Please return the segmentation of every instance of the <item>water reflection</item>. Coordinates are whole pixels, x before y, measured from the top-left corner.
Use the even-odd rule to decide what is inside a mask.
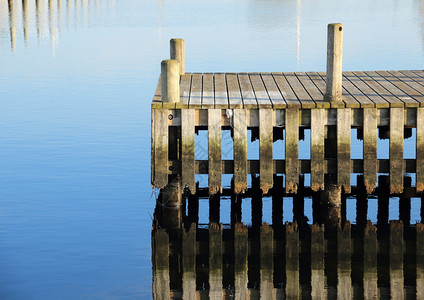
[[[422,298],[424,290],[424,223],[410,224],[410,197],[417,197],[410,188],[399,197],[399,220],[389,220],[389,195],[384,184],[387,176],[380,176],[379,187],[374,196],[378,197],[378,221],[373,223],[367,219],[368,198],[360,184],[349,197],[356,199],[356,218],[352,223],[346,219],[346,204],[337,210],[322,203],[320,195],[305,188],[296,195],[283,195],[276,190],[272,191],[272,224],[262,223],[263,199],[253,188],[244,196],[223,195],[208,199],[201,189],[197,195],[189,195],[181,208],[169,209],[160,204],[163,198],[159,195],[152,231],[153,295],[155,299],[329,299]],[[219,206],[226,196],[231,200],[231,222],[227,224],[220,223]],[[241,205],[246,198],[251,198],[252,211],[251,222],[248,226],[241,222]],[[203,196],[209,201],[209,223],[199,224],[199,201]],[[293,219],[283,224],[283,202],[289,198],[293,199]],[[305,217],[303,205],[305,198],[310,196],[313,201],[313,224]]]

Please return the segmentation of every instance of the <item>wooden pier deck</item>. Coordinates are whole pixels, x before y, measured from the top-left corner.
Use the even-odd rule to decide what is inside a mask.
[[[311,174],[311,189],[318,192],[333,184],[350,194],[352,173],[363,173],[366,192],[371,193],[376,187],[378,173],[390,174],[390,193],[398,194],[403,191],[404,174],[415,173],[416,192],[424,192],[424,70],[342,72],[341,68],[340,41],[333,36],[332,43],[328,42],[327,72],[221,73],[186,73],[184,69],[184,40],[171,40],[171,60],[162,61],[162,71],[152,103],[152,186],[159,188],[165,188],[171,180],[181,180],[181,187],[188,187],[192,194],[196,191],[195,174],[208,174],[210,195],[222,191],[222,174],[233,174],[234,193],[243,193],[247,188],[248,174],[259,174],[260,186],[265,195],[272,186],[275,174],[284,174],[286,193],[296,193],[300,174]],[[208,160],[197,160],[195,153],[195,133],[199,130],[208,130]],[[222,130],[231,130],[234,156],[233,160],[222,160]],[[363,141],[363,159],[351,159],[351,129],[358,129],[358,135]],[[310,159],[304,160],[299,159],[299,142],[305,129],[310,129]],[[249,160],[247,154],[247,130],[252,130],[252,137],[259,140],[259,160]],[[377,158],[377,138],[390,138],[389,159]],[[404,159],[404,139],[412,136],[415,127],[415,159]],[[274,159],[273,143],[279,139],[284,139],[285,159]],[[341,24],[329,24],[329,36],[342,34]]]

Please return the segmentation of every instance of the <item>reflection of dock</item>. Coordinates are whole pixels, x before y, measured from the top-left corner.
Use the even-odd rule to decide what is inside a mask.
[[[195,224],[188,228],[167,230],[154,227],[152,231],[153,287],[154,299],[283,299],[353,299],[368,299],[385,298],[402,299],[422,295],[424,286],[422,284],[424,269],[423,243],[419,243],[424,237],[424,224],[418,224],[414,227],[406,226],[400,221],[391,221],[388,226],[381,228],[366,222],[365,227],[351,226],[348,221],[335,235],[327,235],[323,226],[317,224],[299,226],[295,223],[287,223],[279,228],[264,223],[259,228],[247,227],[239,223],[233,224],[231,228],[223,228],[215,223],[209,224],[209,229],[196,228]]]
[[[379,173],[389,174],[390,194],[402,194],[404,174],[414,173],[416,190],[421,193],[424,189],[424,71],[393,71],[341,72],[341,65],[341,24],[333,24],[340,27],[329,35],[328,73],[313,72],[301,73],[184,73],[184,44],[182,40],[172,40],[171,59],[162,62],[162,73],[152,104],[152,184],[159,189],[167,186],[169,180],[181,180],[181,187],[187,187],[192,193],[196,192],[195,178],[197,174],[208,174],[209,194],[219,193],[222,189],[222,174],[234,174],[234,193],[243,193],[248,187],[248,174],[259,174],[261,191],[266,194],[274,184],[274,174],[284,174],[284,183],[280,187],[287,193],[296,193],[301,175],[310,174],[310,185],[313,190],[331,190],[331,186],[338,186],[334,194],[340,194],[340,188],[346,193],[351,193],[351,173],[362,173],[367,193],[371,193],[377,186],[377,177]],[[195,148],[195,131],[208,130],[208,160],[199,160]],[[356,130],[363,144],[363,159],[351,159],[351,129]],[[223,130],[231,130],[233,159],[223,160]],[[310,154],[308,159],[299,159],[299,140],[303,138],[305,131],[310,131]],[[404,159],[404,138],[416,137],[415,149],[416,159]],[[389,159],[377,158],[377,137],[389,139]],[[252,139],[259,139],[259,159],[253,160],[247,158],[249,132]],[[274,141],[284,140],[285,159],[275,159]]]

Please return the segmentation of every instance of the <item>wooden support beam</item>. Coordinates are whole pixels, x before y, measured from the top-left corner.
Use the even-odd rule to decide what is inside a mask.
[[[243,193],[247,188],[247,137],[246,114],[246,110],[242,109],[233,109],[233,125],[234,147],[234,191],[236,194]]]
[[[259,150],[260,164],[260,186],[263,193],[264,194],[268,193],[268,191],[273,185],[273,176],[274,172],[273,167],[273,128],[272,123],[273,117],[273,113],[272,109],[259,109],[259,132],[260,146]]]
[[[182,109],[181,112],[182,125],[181,126],[181,162],[182,166],[181,170],[182,178],[182,185],[183,187],[187,186],[192,194],[195,194],[196,190],[195,175],[195,137],[194,114],[194,109]]]
[[[154,168],[153,179],[152,184],[157,188],[161,188],[165,187],[168,183],[168,117],[168,110],[158,109],[153,109],[152,112],[153,120],[154,124],[152,124],[153,128],[154,156]]]
[[[209,190],[212,195],[222,190],[222,149],[221,151],[222,146],[221,119],[221,109],[208,109],[208,146],[209,172],[208,170],[209,178]]]
[[[285,144],[286,166],[286,193],[296,193],[299,182],[299,156],[298,152],[299,144],[299,109],[286,109],[286,140]]]
[[[324,164],[322,163],[324,160],[324,142],[325,130],[324,121],[325,109],[312,109],[311,112],[311,187],[313,191],[317,191],[320,189],[324,190]]]
[[[327,78],[326,93],[323,99],[332,102],[342,102],[342,52],[343,40],[343,25],[339,23],[335,24],[329,24],[327,34]]]
[[[390,174],[390,193],[395,194],[402,193],[403,189],[403,180],[404,170],[402,160],[403,162],[403,155],[404,133],[404,108],[390,108]]]
[[[350,180],[351,168],[350,159],[351,137],[351,110],[349,107],[344,109],[337,109],[337,184],[342,187],[346,193],[350,193]]]
[[[367,193],[370,194],[375,188],[377,184],[377,108],[364,108],[363,111],[363,150],[364,162],[363,167],[364,181],[364,185]]]
[[[416,172],[416,182],[417,192],[424,192],[424,107],[417,108],[416,135],[416,167],[417,165]]]

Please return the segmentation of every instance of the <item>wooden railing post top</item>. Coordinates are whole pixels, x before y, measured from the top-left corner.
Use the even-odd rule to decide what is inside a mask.
[[[185,73],[185,43],[184,39],[180,38],[174,38],[170,40],[170,57],[171,59],[175,59],[180,61],[180,75],[181,75]]]
[[[180,102],[180,61],[173,59],[166,59],[161,62],[161,98],[163,102]]]

